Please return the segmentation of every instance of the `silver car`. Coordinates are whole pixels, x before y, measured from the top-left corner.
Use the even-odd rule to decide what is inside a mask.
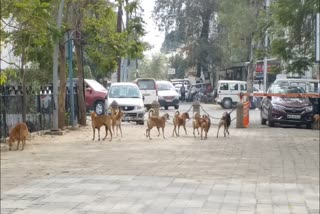
[[[109,90],[108,94],[107,103],[107,107],[108,109],[111,104],[112,106],[112,102],[116,101],[119,106],[124,113],[123,121],[133,121],[139,124],[143,125],[144,123],[144,118],[145,110],[144,106],[143,97],[137,85],[133,83],[125,82],[119,82],[117,83],[112,83]]]

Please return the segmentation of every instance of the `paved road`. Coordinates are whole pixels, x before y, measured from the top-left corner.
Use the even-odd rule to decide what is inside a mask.
[[[283,127],[270,128],[259,124],[259,111],[251,110],[250,115],[250,129],[236,129],[234,120],[228,137],[215,138],[217,120],[213,120],[213,125],[208,140],[202,141],[192,136],[191,122],[187,123],[188,136],[181,132],[179,137],[172,137],[172,126],[169,122],[165,132],[166,140],[156,136],[156,130],[151,130],[152,140],[147,140],[145,136],[145,127],[128,123],[123,123],[123,138],[117,137],[111,141],[91,141],[92,133],[90,127],[83,127],[75,131],[68,132],[63,136],[36,136],[28,141],[24,151],[1,152],[1,213],[118,213],[148,213],[152,214],[163,213],[219,213],[223,214],[234,213],[270,213],[279,214],[289,213],[304,214],[319,213],[319,131],[301,128]],[[224,110],[217,106],[203,105],[204,109],[214,117],[220,117]],[[181,105],[181,111],[189,109],[189,103]],[[170,116],[174,114],[174,110],[169,109]]]

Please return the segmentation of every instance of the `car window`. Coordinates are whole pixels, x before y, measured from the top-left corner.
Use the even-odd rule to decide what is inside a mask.
[[[245,84],[240,84],[240,90],[243,91],[247,90],[247,85]]]
[[[155,88],[155,82],[151,80],[139,80],[137,83],[137,84],[140,89],[147,90],[155,90],[156,86]]]
[[[228,90],[228,83],[221,83],[220,86],[219,90]]]
[[[173,85],[172,85],[168,83],[157,83],[158,89],[159,91],[172,90],[173,89]]]
[[[140,97],[140,94],[139,89],[133,86],[125,85],[115,85],[110,88],[109,95],[110,98],[136,98]]]
[[[229,85],[229,89],[232,90],[238,90],[239,89],[238,84],[239,83],[230,83]]]
[[[106,88],[98,82],[95,80],[86,80],[86,82],[89,86],[95,90],[99,91],[106,90]],[[86,87],[87,89],[87,84]]]

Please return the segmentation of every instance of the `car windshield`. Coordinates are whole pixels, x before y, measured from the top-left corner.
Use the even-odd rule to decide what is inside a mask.
[[[109,93],[109,97],[112,98],[140,98],[140,93],[138,88],[130,85],[113,85],[115,86],[111,86]]]
[[[174,89],[172,84],[168,83],[157,83],[158,89],[159,91],[163,91],[170,90]]]
[[[305,90],[303,88],[299,87],[290,86],[284,85],[275,85],[274,84],[273,93],[280,93],[284,94],[291,93],[305,93]]]

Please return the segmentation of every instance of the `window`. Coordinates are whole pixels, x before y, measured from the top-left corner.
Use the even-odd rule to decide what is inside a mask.
[[[228,90],[228,83],[222,83],[220,86],[219,90]]]
[[[139,80],[137,84],[138,84],[139,88],[145,90],[153,90],[157,87],[155,87],[155,82],[152,80]]]
[[[246,91],[247,89],[247,85],[245,84],[240,84],[240,90],[242,91]],[[258,91],[257,88],[256,90]]]
[[[232,83],[228,85],[230,85],[230,90],[238,90],[238,84],[236,83]]]

